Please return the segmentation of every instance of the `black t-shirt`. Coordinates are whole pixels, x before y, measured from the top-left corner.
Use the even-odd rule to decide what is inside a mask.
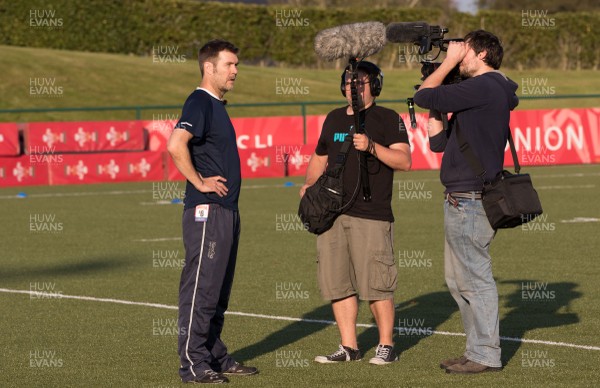
[[[241,183],[241,171],[235,131],[222,101],[215,98],[203,90],[197,88],[188,98],[183,107],[181,117],[175,127],[187,130],[194,136],[188,144],[193,166],[204,178],[219,175],[228,180],[224,183],[228,190],[227,196],[220,197],[215,193],[203,193],[199,191],[188,181],[186,187],[184,209],[192,208],[199,204],[215,203],[231,210],[238,211],[238,201]]]
[[[358,188],[358,192],[353,203],[344,214],[362,218],[394,222],[391,206],[394,170],[378,160],[370,154],[366,157],[369,175],[369,184],[371,192],[371,202],[363,201],[362,184]],[[399,143],[409,143],[405,125],[399,115],[394,111],[374,104],[364,112],[365,118],[365,132],[375,143],[387,147],[392,144]],[[324,122],[322,131],[315,151],[317,155],[328,155],[328,164],[327,169],[332,169],[335,165],[337,156],[346,136],[354,126],[354,116],[346,113],[347,107],[342,107],[334,110],[328,114]],[[359,177],[359,153],[351,144],[344,170],[344,204],[348,203],[356,189]]]

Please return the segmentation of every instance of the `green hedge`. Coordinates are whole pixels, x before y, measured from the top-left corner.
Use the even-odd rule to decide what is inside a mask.
[[[524,17],[520,12],[484,11],[475,16],[461,13],[444,14],[441,10],[388,8],[326,9],[213,3],[177,0],[91,0],[87,1],[57,0],[50,1],[34,0],[23,2],[11,0],[0,0],[0,44],[84,51],[152,55],[154,47],[161,46],[177,47],[177,53],[195,59],[197,49],[207,40],[218,37],[230,40],[240,47],[242,60],[255,63],[309,66],[332,66],[320,61],[314,54],[313,41],[317,31],[346,23],[375,20],[385,23],[424,20],[432,24],[439,24],[450,28],[449,37],[460,37],[473,29],[484,28],[495,33],[503,40],[506,51],[504,66],[516,68],[534,67],[567,69],[590,68],[597,69],[600,61],[600,43],[597,34],[592,34],[593,26],[600,25],[600,13],[560,13],[547,15],[539,19],[547,24],[551,19],[553,26],[523,26],[530,18]],[[389,44],[373,59],[386,67],[407,65],[398,62],[399,44]]]

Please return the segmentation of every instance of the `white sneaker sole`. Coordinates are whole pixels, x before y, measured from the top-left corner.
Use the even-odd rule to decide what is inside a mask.
[[[361,359],[357,360],[351,360],[337,361],[333,361],[326,358],[326,356],[316,356],[314,360],[315,362],[320,363],[326,364],[327,363],[336,363],[352,361],[361,361]]]
[[[370,364],[379,365],[384,365],[389,364],[393,362],[398,361],[398,357],[397,357],[392,361],[386,361],[380,358],[373,357],[375,358],[371,358],[369,361]]]

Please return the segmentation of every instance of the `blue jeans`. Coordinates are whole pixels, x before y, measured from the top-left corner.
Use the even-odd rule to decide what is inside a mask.
[[[491,367],[502,367],[499,333],[498,296],[496,285],[492,273],[492,265],[489,248],[495,234],[486,216],[481,200],[466,199],[458,198],[458,207],[454,206],[446,200],[444,205],[445,241],[445,279],[450,292],[459,307],[464,328],[467,339],[464,356],[470,360]]]

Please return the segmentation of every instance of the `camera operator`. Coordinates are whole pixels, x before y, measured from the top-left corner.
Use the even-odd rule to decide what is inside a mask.
[[[351,73],[348,66],[341,76],[341,91],[350,105],[331,111],[326,117],[317,147],[309,162],[305,184],[300,191],[300,197],[316,181],[327,168],[333,168],[346,136],[351,136],[354,148],[350,148],[345,164],[343,179],[345,205],[354,197],[354,201],[335,221],[332,227],[317,237],[318,264],[318,282],[322,297],[331,302],[341,339],[338,350],[329,355],[315,357],[315,362],[328,363],[360,360],[362,356],[358,348],[356,333],[356,322],[358,310],[358,297],[368,301],[379,330],[379,344],[370,363],[383,366],[398,359],[393,349],[394,306],[393,295],[398,281],[393,251],[393,225],[394,219],[391,206],[394,170],[410,170],[411,158],[406,127],[396,111],[375,105],[375,98],[381,91],[383,77],[379,68],[371,62],[361,61],[357,67],[358,73],[357,86],[360,114],[364,114],[364,134],[352,134],[355,121],[352,107],[351,86]],[[366,164],[372,196],[371,201],[364,201],[362,195],[352,196],[359,187],[359,152],[367,152]]]
[[[492,265],[489,248],[495,234],[486,216],[481,199],[483,182],[473,171],[460,150],[456,134],[456,126],[460,124],[460,130],[486,171],[484,179],[490,182],[503,168],[504,151],[508,136],[510,112],[519,103],[515,91],[519,86],[499,71],[503,56],[503,49],[498,38],[489,32],[479,30],[468,33],[463,42],[450,42],[445,60],[423,83],[414,97],[414,101],[418,106],[430,109],[428,132],[431,151],[443,153],[440,176],[445,189],[444,217],[445,229],[445,279],[451,294],[459,306],[465,333],[467,338],[466,349],[461,357],[442,361],[440,365],[448,373],[476,373],[502,370],[499,334],[498,299],[497,289],[492,273]],[[444,79],[458,64],[463,81],[457,84],[441,85]],[[441,116],[453,111],[447,130],[443,128]]]

